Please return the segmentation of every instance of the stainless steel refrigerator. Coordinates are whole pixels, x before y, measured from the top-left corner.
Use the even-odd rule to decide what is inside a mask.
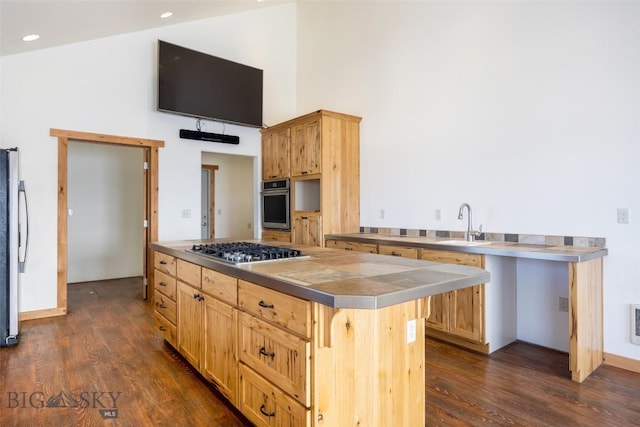
[[[24,182],[19,180],[18,166],[19,162],[19,154],[17,148],[0,149],[0,347],[15,345],[19,340],[19,285],[19,274],[23,272],[25,267],[27,232],[24,236],[24,246],[21,230],[21,218],[26,218],[26,195],[24,189]]]

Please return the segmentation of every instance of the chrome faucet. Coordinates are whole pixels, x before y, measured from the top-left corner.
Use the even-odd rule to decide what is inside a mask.
[[[467,203],[463,203],[459,209],[458,219],[461,220],[463,219],[463,213],[465,206],[468,211],[468,221],[467,230],[465,234],[465,239],[468,241],[473,241],[475,237],[480,237],[482,230],[482,225],[480,225],[479,231],[474,231],[472,225],[472,211],[471,206]]]

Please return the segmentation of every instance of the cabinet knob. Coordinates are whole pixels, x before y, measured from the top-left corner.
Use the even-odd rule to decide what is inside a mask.
[[[159,262],[161,265],[165,265],[168,263],[166,261],[162,260]]]
[[[162,309],[166,308],[166,306],[163,301],[161,301],[158,306],[158,307]]]
[[[168,285],[164,282],[160,282],[159,285],[160,286],[166,287]]]
[[[166,328],[163,326],[159,326],[159,330],[164,332],[165,330],[166,332]]]

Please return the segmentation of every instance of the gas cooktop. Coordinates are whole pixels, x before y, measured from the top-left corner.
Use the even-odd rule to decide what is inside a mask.
[[[229,242],[225,243],[195,244],[186,251],[199,254],[219,260],[235,264],[243,264],[255,262],[278,260],[305,257],[300,250],[283,247],[266,245],[247,242]]]

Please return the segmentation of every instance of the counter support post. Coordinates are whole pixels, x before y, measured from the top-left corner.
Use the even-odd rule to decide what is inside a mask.
[[[597,258],[592,260],[580,263],[569,263],[569,297],[570,301],[569,314],[569,333],[570,337],[569,360],[569,367],[573,381],[582,382],[603,363],[603,258]]]

